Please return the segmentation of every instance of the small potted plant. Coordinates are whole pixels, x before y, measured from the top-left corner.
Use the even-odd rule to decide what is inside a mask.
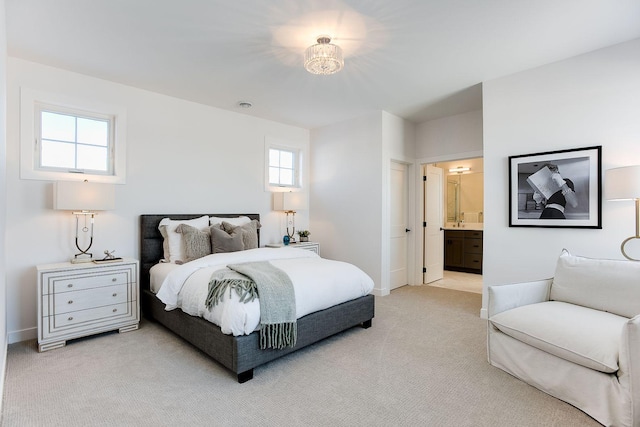
[[[310,233],[308,230],[299,230],[301,231],[297,231],[297,233],[300,237],[300,242],[308,242],[308,237]]]

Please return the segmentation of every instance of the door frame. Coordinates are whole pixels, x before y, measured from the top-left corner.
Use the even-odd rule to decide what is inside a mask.
[[[422,172],[424,165],[459,160],[484,157],[483,151],[468,152],[416,159],[414,171],[415,176],[414,185],[418,186],[422,186],[423,177]],[[415,255],[414,261],[415,265],[413,282],[417,285],[421,285],[423,280],[424,238],[420,237],[419,239],[415,239],[414,251]],[[414,214],[416,219],[414,223],[414,230],[418,225],[422,230],[422,224],[425,219],[423,217],[422,207],[425,203],[423,191],[414,192],[416,201]],[[424,234],[421,229],[421,237]]]

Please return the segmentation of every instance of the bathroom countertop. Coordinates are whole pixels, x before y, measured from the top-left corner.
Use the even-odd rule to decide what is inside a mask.
[[[446,230],[483,230],[483,223],[461,223],[459,227],[458,224],[453,224],[449,223],[442,227]]]

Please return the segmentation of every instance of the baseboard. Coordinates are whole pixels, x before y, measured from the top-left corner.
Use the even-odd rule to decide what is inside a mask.
[[[0,395],[4,396],[4,389],[5,383],[7,362],[8,346],[8,337],[9,336],[5,335],[3,344],[1,348],[2,354],[0,354],[2,358],[0,365]],[[3,400],[5,399],[0,399],[0,414],[4,413],[3,412]]]
[[[384,290],[376,288],[375,288],[370,292],[375,296],[380,296],[378,297],[385,296],[386,296],[390,294],[390,292],[388,289]]]
[[[7,338],[8,340],[8,344],[25,341],[37,339],[37,326],[32,328],[24,329],[23,330],[15,331],[9,333]]]

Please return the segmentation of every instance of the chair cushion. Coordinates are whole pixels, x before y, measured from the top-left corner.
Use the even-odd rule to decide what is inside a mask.
[[[630,318],[640,314],[640,262],[621,260],[595,259],[571,255],[568,251],[564,250],[558,260],[551,288],[550,296],[551,300],[561,301],[605,311]]]
[[[619,348],[623,327],[629,319],[609,313],[558,301],[549,301],[522,306],[496,314],[488,320],[503,333],[543,351],[585,367],[607,373],[612,373],[618,371]]]

